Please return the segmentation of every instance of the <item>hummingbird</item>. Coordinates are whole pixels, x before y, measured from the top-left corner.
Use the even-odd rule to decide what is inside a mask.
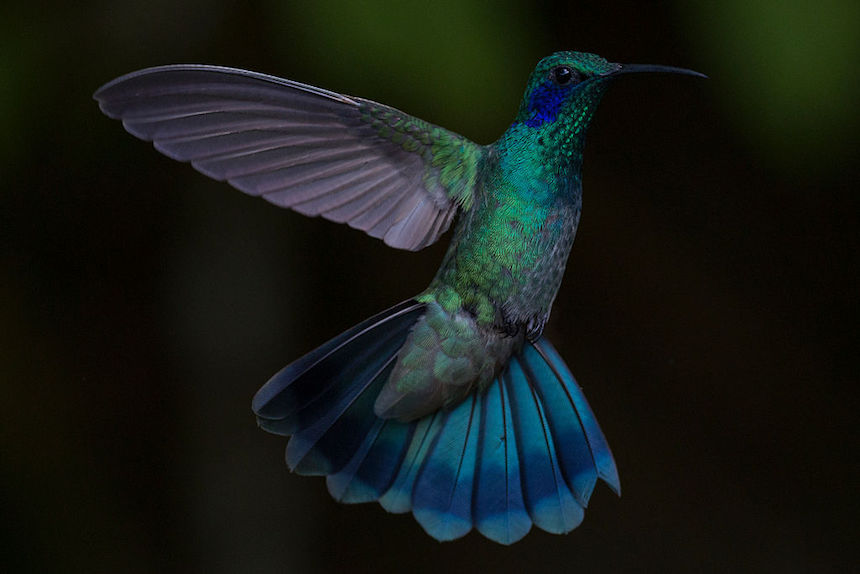
[[[452,241],[427,290],[356,325],[280,370],[255,394],[251,405],[261,429],[289,437],[285,463],[298,474],[325,476],[330,495],[344,504],[378,501],[389,513],[411,513],[429,535],[442,542],[462,537],[474,528],[489,540],[508,545],[522,539],[534,526],[551,533],[567,533],[579,525],[598,478],[620,495],[619,475],[609,445],[581,389],[558,352],[542,334],[558,292],[580,218],[582,195],[581,169],[586,132],[603,94],[613,80],[628,73],[663,72],[704,76],[691,70],[666,66],[617,64],[591,53],[561,51],[542,59],[532,72],[514,121],[494,144],[479,145],[458,134],[379,103],[256,72],[210,65],[170,65],[139,70],[105,84],[93,94],[106,116],[121,120],[126,130],[175,160],[189,162],[197,171],[278,206],[350,225],[395,248],[416,251],[436,242],[455,221]]]

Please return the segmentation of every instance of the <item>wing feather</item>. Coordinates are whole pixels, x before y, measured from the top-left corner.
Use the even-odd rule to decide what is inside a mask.
[[[346,223],[401,249],[418,250],[434,242],[449,226],[458,209],[469,209],[484,149],[465,138],[384,105],[268,75],[224,67],[196,65],[176,65],[146,69],[118,78],[99,89],[94,96],[107,116],[121,120],[126,129],[136,137],[153,142],[156,149],[171,158],[192,163],[196,170],[214,179],[227,182],[249,195],[261,196],[276,205]]]

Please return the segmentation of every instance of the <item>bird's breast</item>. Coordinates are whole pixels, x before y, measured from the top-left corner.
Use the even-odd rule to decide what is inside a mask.
[[[579,219],[580,206],[578,196],[549,193],[541,187],[532,193],[519,193],[515,190],[497,190],[483,195],[470,213],[464,215],[434,284],[455,291],[463,306],[473,311],[481,323],[492,323],[504,329],[524,327],[531,333],[539,332],[548,317],[551,306],[560,285]]]

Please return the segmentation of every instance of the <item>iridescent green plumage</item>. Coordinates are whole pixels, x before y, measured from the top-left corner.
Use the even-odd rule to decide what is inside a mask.
[[[579,174],[587,126],[606,86],[605,76],[621,68],[589,53],[561,52],[541,61],[531,76],[517,118],[498,141],[484,148],[480,158],[480,179],[475,187],[471,208],[464,209],[447,254],[431,286],[417,299],[447,312],[449,323],[459,328],[436,334],[436,338],[456,339],[466,351],[453,357],[436,345],[416,345],[430,337],[413,336],[406,342],[394,371],[376,404],[376,414],[408,420],[457,403],[475,388],[482,389],[496,377],[508,358],[522,346],[524,338],[538,339],[547,320],[561,281],[579,220],[581,208],[581,183]],[[560,86],[552,74],[559,68],[568,69],[580,79]],[[429,321],[421,321],[421,331],[433,327]],[[439,367],[451,362],[452,369]],[[552,121],[536,121],[551,117]]]
[[[533,525],[552,533],[568,532],[579,524],[598,478],[620,493],[618,475],[610,449],[581,391],[560,356],[541,335],[559,288],[581,213],[581,167],[585,133],[608,80],[622,73],[640,71],[692,72],[671,68],[612,64],[596,55],[562,51],[542,60],[532,74],[514,122],[496,143],[484,146],[382,104],[244,70],[198,65],[165,66],[132,73],[105,85],[95,94],[104,112],[172,158],[189,162],[202,173],[280,206],[351,225],[398,248],[416,250],[435,242],[458,216],[452,242],[433,281],[424,292],[357,325],[282,369],[256,393],[252,406],[262,429],[289,437],[286,462],[297,473],[325,475],[331,496],[346,503],[377,501],[390,512],[411,512],[428,533],[440,540],[456,539],[474,527],[491,540],[508,545],[522,538]]]

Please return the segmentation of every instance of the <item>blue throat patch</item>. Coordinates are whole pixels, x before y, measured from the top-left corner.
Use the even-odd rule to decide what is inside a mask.
[[[569,91],[574,86],[560,86],[551,81],[546,81],[534,90],[531,95],[529,103],[530,116],[525,123],[530,127],[539,127],[545,123],[550,122],[554,122],[557,118],[561,107]]]

